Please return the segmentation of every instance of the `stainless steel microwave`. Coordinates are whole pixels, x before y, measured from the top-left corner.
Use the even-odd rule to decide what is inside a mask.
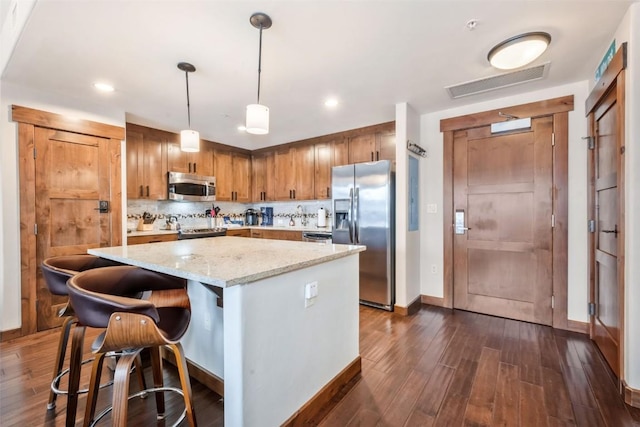
[[[168,172],[168,199],[178,201],[215,201],[216,188],[215,181],[215,177],[198,175],[176,172]]]

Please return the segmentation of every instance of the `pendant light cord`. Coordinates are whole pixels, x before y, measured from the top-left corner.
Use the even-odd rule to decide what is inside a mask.
[[[257,96],[257,104],[260,104],[260,92],[261,72],[261,61],[262,39],[262,34],[263,26],[264,25],[260,24],[259,48],[259,54],[258,75]]]
[[[191,129],[190,122],[190,103],[189,90],[188,75],[188,71],[185,71],[186,85],[187,102],[188,116],[188,125],[189,129]]]

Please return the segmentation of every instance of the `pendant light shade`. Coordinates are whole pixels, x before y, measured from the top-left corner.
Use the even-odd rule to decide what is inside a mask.
[[[505,70],[519,68],[532,62],[540,56],[547,48],[551,40],[551,36],[545,32],[529,32],[512,37],[500,43],[491,49],[488,55],[488,59],[491,65],[496,68]]]
[[[199,132],[190,129],[188,130],[182,130],[180,133],[180,143],[181,151],[186,152],[199,152],[199,147],[200,139]]]
[[[182,152],[199,152],[200,139],[198,131],[191,130],[190,119],[190,108],[189,89],[188,76],[189,72],[195,72],[195,67],[191,64],[184,62],[180,62],[177,66],[180,70],[185,72],[186,86],[187,102],[188,124],[189,129],[180,131],[180,147]]]
[[[246,132],[260,135],[269,133],[269,108],[266,106],[258,104],[249,104],[246,108]]]
[[[256,104],[249,104],[246,109],[246,132],[252,134],[257,134],[259,135],[268,134],[269,130],[269,107],[260,104],[261,64],[262,36],[262,31],[271,27],[272,23],[271,18],[267,15],[263,13],[256,13],[251,16],[250,21],[252,25],[260,30],[258,67],[258,77],[257,100]]]

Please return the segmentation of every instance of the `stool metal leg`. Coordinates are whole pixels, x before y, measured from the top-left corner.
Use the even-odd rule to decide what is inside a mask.
[[[72,338],[72,345],[70,357],[70,367],[69,378],[68,395],[66,413],[66,427],[74,427],[78,400],[78,394],[81,366],[83,358],[83,351],[85,327],[77,324],[73,331]]]
[[[59,387],[59,378],[56,382],[56,380],[63,368],[67,345],[70,333],[71,327],[76,323],[76,319],[71,316],[67,316],[64,321],[60,333],[57,354],[54,369],[53,378],[52,382],[54,382],[55,387]],[[55,409],[56,403],[57,393],[55,393],[53,389],[51,389],[47,406],[47,410]]]

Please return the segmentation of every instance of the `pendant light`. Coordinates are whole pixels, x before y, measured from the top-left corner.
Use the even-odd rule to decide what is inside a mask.
[[[260,30],[258,68],[258,78],[257,99],[257,103],[247,105],[246,110],[246,132],[252,134],[268,134],[269,130],[269,107],[260,104],[260,86],[261,64],[262,36],[262,31],[271,27],[272,23],[271,18],[266,14],[258,12],[253,14],[250,19],[252,25]]]
[[[500,69],[512,69],[519,68],[530,63],[539,57],[547,48],[551,40],[551,36],[545,32],[529,32],[512,37],[500,43],[492,48],[487,57],[488,60],[493,67]]]
[[[192,64],[184,62],[180,62],[177,66],[180,70],[185,72],[186,86],[187,102],[188,124],[189,129],[180,131],[180,145],[181,151],[188,152],[198,152],[199,150],[200,141],[199,132],[191,129],[190,120],[190,103],[189,92],[188,73],[197,71]]]

